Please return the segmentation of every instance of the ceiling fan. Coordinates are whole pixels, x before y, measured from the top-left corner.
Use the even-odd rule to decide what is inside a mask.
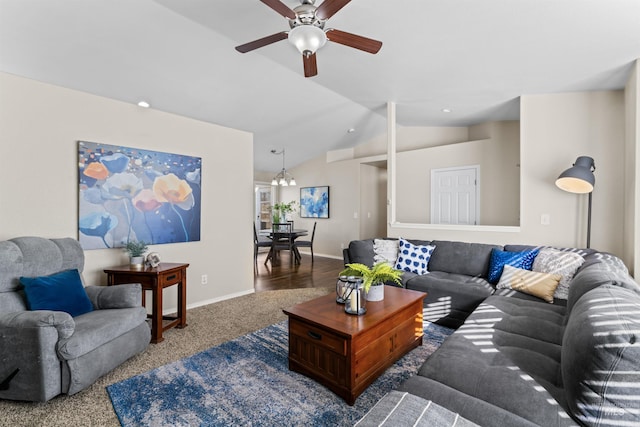
[[[288,20],[291,29],[267,36],[236,47],[237,52],[245,53],[285,39],[289,40],[302,54],[305,78],[317,75],[316,51],[324,45],[327,40],[374,54],[380,50],[382,42],[331,28],[324,30],[325,22],[352,0],[325,0],[318,6],[314,6],[315,0],[301,0],[301,5],[291,9],[279,0],[259,0]]]

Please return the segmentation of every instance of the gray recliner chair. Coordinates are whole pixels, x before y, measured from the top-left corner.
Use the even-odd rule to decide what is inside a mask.
[[[141,306],[141,284],[109,286],[88,286],[84,288],[94,310],[74,317],[63,311],[38,310],[30,311],[19,278],[45,276],[72,269],[82,272],[84,265],[84,252],[77,241],[69,238],[57,239],[46,239],[38,237],[22,237],[0,242],[0,399],[35,401],[46,401],[62,393],[72,395],[90,386],[93,382],[131,357],[145,350],[150,342],[150,329],[146,321],[146,309]]]

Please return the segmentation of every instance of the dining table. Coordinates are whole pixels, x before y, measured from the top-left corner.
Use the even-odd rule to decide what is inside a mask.
[[[308,230],[304,229],[292,229],[291,232],[285,231],[278,231],[274,234],[277,234],[279,239],[289,239],[291,245],[294,258],[296,263],[300,264],[301,259],[301,255],[297,249],[294,244],[296,239],[300,237],[308,235]],[[269,260],[273,264],[278,262],[279,254],[279,250],[275,250],[273,245],[267,256],[265,263]],[[272,229],[264,229],[266,230],[261,230],[258,234],[269,237],[269,238],[273,239],[274,233]]]

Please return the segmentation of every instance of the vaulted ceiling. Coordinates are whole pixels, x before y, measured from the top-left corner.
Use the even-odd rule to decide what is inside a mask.
[[[326,26],[382,41],[382,49],[375,55],[330,42],[317,52],[318,76],[304,78],[301,54],[285,40],[242,55],[233,47],[289,28],[287,20],[257,0],[0,0],[0,70],[18,75],[127,102],[148,101],[153,108],[254,133],[254,165],[257,170],[277,172],[281,167],[281,158],[271,154],[269,150],[286,148],[288,168],[330,150],[354,146],[386,131],[385,103],[395,101],[400,126],[465,126],[489,120],[510,120],[519,118],[519,96],[526,94],[622,89],[635,59],[640,58],[640,0],[353,0],[328,20]],[[299,0],[282,0],[290,9],[299,5]]]

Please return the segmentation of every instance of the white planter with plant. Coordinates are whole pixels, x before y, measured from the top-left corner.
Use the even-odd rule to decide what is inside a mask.
[[[144,264],[144,254],[148,249],[147,243],[143,241],[129,241],[125,247],[125,249],[128,253],[130,257],[130,266],[137,268],[142,268]]]
[[[366,294],[367,301],[380,301],[384,299],[384,286],[385,282],[392,282],[402,287],[401,279],[402,271],[395,269],[385,262],[379,262],[372,267],[359,263],[355,263],[347,264],[345,269],[340,274],[340,276],[354,276],[362,278],[364,287]]]

